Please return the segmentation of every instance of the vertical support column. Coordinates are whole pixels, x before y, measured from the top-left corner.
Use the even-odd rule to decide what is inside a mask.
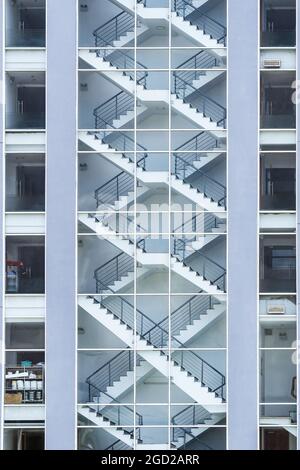
[[[297,213],[296,217],[297,221],[296,252],[297,259],[296,266],[296,277],[297,281],[296,285],[297,293],[297,415],[298,413],[297,422],[298,424],[297,449],[300,450],[300,397],[299,393],[300,387],[300,299],[299,295],[300,291],[300,189],[299,191],[300,173],[299,153],[300,145],[300,46],[300,7],[297,1],[296,4],[296,47],[297,45],[296,54],[296,82],[297,86],[296,91],[296,155],[296,195],[297,199],[296,203]]]
[[[258,381],[257,358],[257,269],[258,262],[257,241],[258,155],[259,151],[258,144],[258,69],[259,65],[258,50],[258,0],[228,0],[228,200],[228,357],[228,449],[233,450],[253,450],[257,448],[258,434],[257,404],[258,399],[257,386]]]
[[[46,246],[46,449],[70,450],[75,448],[76,438],[76,406],[75,402],[76,390],[76,266],[75,258],[76,248],[75,230],[76,222],[76,97],[77,15],[77,0],[48,0],[47,5],[47,153]]]
[[[4,355],[4,334],[3,330],[4,308],[3,302],[4,296],[4,275],[5,271],[4,254],[4,206],[4,168],[5,166],[4,161],[5,157],[4,146],[4,98],[4,50],[4,0],[0,0],[0,449],[2,448],[3,436],[3,417],[2,415],[4,399],[4,391],[3,387],[4,377],[3,363]]]

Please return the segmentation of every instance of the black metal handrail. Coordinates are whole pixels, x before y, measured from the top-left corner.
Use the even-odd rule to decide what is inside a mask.
[[[147,157],[147,149],[142,145],[135,141],[128,133],[117,130],[119,132],[95,131],[97,132],[89,131],[89,135],[94,135],[95,139],[100,140],[104,144],[108,145],[109,149],[114,150],[117,152],[132,152],[136,151],[143,155],[143,159]],[[133,163],[133,156],[129,153],[124,153],[122,157],[127,158]]]
[[[174,81],[173,82],[174,92],[178,98],[182,99],[185,102],[189,102],[191,97],[195,98],[196,103],[195,105],[190,103],[193,108],[197,110],[197,112],[202,113],[204,117],[209,118],[211,122],[215,122],[219,127],[226,128],[226,119],[227,115],[226,108],[211,98],[203,94],[200,90],[196,88],[190,83],[184,79],[175,71],[173,74]]]
[[[210,282],[224,292],[226,292],[226,269],[222,266],[203,253],[199,250],[193,250],[193,255],[196,251],[198,255],[202,260],[202,264],[201,271],[198,271],[197,274]],[[191,242],[188,238],[179,238],[173,237],[172,250],[172,256],[176,257],[180,261],[186,266],[190,266],[187,263],[187,259],[192,252],[188,249]]]
[[[95,43],[96,47],[105,47],[109,45],[114,47],[114,42],[120,39],[121,35],[125,35],[129,32],[134,31],[135,23],[134,16],[126,11],[121,12],[93,31],[93,35],[95,39]]]
[[[202,170],[195,167],[189,160],[188,156],[183,158],[177,154],[173,154],[172,163],[172,172],[177,178],[182,180],[188,184],[193,188],[195,187],[198,191],[202,193],[220,206],[226,208],[227,193],[226,188],[223,184],[219,182],[210,176]],[[195,183],[186,180],[190,177],[194,175],[197,175],[198,177]]]
[[[134,13],[130,14],[128,11],[123,11],[118,14],[94,30],[93,34],[95,41],[96,47],[105,47],[109,45],[114,46],[114,41],[119,40],[122,35],[126,35],[129,31],[134,31],[135,25],[135,20]],[[146,7],[146,0],[137,0],[137,4],[143,3]]]
[[[88,385],[89,389],[89,402],[90,402],[88,406],[90,410],[95,412],[97,415],[101,415],[106,418],[110,421],[112,425],[125,426],[129,424],[124,422],[127,418],[129,422],[134,420],[132,416],[136,415],[136,424],[143,426],[143,416],[139,413],[134,411],[133,409],[119,401],[106,392],[104,392],[95,385],[89,381],[85,381]],[[100,397],[102,393],[109,398],[109,404],[99,403],[99,401],[92,401],[96,398]]]
[[[195,162],[200,162],[204,161],[205,166],[205,159],[207,159],[209,151],[215,151],[220,148],[219,140],[211,135],[210,132],[202,131],[177,148],[176,148],[174,153],[192,165]]]
[[[170,359],[168,352],[161,351],[168,343],[170,336],[168,329],[163,328],[161,323],[157,324],[150,318],[139,310],[134,314],[134,308],[129,302],[122,298],[117,298],[118,305],[116,309],[115,299],[113,299],[114,305],[109,307],[100,300],[94,298],[94,301],[108,310],[119,319],[129,328],[134,331],[162,354],[166,355]],[[186,351],[183,345],[174,335],[170,335],[174,348],[184,348],[173,353],[171,359],[175,364],[186,370],[196,378],[202,385],[206,386],[219,397],[224,399],[225,376],[215,368],[193,351]],[[133,365],[133,359],[130,355],[130,350],[129,355],[124,358],[121,353],[116,356],[102,367],[98,369],[90,376],[86,380],[89,384],[94,385],[92,379],[98,380],[97,388],[103,392],[124,374],[121,366],[125,365],[125,370],[130,370]]]
[[[214,450],[213,448],[205,443],[204,443],[196,436],[191,432],[190,428],[177,427],[173,427],[175,428],[172,428],[172,442],[176,442],[179,438],[183,438],[183,443],[180,447],[180,449],[186,449],[186,447],[189,443],[193,441],[197,441],[197,450],[210,450]],[[203,448],[201,449],[201,445]]]
[[[95,129],[100,129],[115,128],[112,123],[116,120],[120,119],[120,117],[130,111],[134,111],[134,100],[127,92],[121,91],[103,103],[102,103],[94,109],[93,113],[95,120]]]
[[[97,293],[101,293],[107,290],[113,292],[112,287],[113,284],[118,281],[121,280],[122,276],[127,276],[130,272],[134,272],[134,262],[132,257],[123,252],[119,254],[100,267],[94,271],[94,278],[96,281],[96,287]]]
[[[208,34],[212,38],[216,39],[219,44],[226,46],[227,31],[226,27],[216,20],[203,13],[202,13],[200,9],[194,6],[191,0],[173,0],[173,11],[175,11],[177,15],[181,16],[199,29],[203,31],[204,34]]]
[[[191,151],[207,151],[219,148],[219,140],[206,131],[202,131],[191,138],[183,144],[175,149],[175,152],[178,153],[178,152],[183,153]]]
[[[192,234],[193,236],[192,240],[196,239],[197,235],[195,234],[204,233],[211,233],[213,229],[218,228],[219,225],[223,223],[223,221],[212,213],[208,213],[204,212],[205,213],[197,213],[189,219],[178,226],[173,228],[173,232],[176,233],[188,234]]]
[[[126,444],[120,440],[118,440],[116,441],[105,449],[103,450],[112,451],[118,450],[120,451],[129,449],[130,447]]]
[[[202,50],[175,68],[178,70],[177,75],[187,82],[191,84],[201,76],[207,75],[207,71],[204,69],[210,69],[215,68],[221,65],[221,61],[206,51]]]
[[[147,67],[140,62],[136,60],[129,55],[123,51],[119,50],[114,51],[105,49],[98,49],[95,51],[97,56],[101,58],[106,62],[110,63],[110,64],[118,69],[122,69],[122,74],[130,77],[131,80],[136,80],[137,84],[142,86],[146,89],[148,74]]]
[[[127,196],[129,192],[134,191],[134,180],[133,176],[123,171],[118,174],[114,177],[95,190],[95,196],[97,208],[102,205],[107,206],[114,206],[115,202],[120,200],[120,196]]]
[[[201,406],[197,404],[198,405],[190,405],[185,408],[172,417],[171,421],[172,425],[188,425],[186,426],[195,425],[201,425],[206,424],[205,421],[211,419],[211,414],[206,409]]]

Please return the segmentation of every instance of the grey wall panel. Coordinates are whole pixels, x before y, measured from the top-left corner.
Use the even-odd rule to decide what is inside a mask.
[[[257,247],[257,199],[258,183],[257,179],[258,155],[258,0],[229,0],[228,5],[228,177],[228,199],[229,216],[228,239],[228,402],[228,449],[257,449],[257,382],[258,378],[257,361],[257,267],[258,260]]]
[[[76,0],[49,0],[47,4],[47,51],[48,55],[47,70],[47,207],[46,264],[47,271],[46,280],[46,440],[46,449],[75,449],[75,422],[76,416],[75,397],[76,385],[75,381],[76,311],[76,275],[75,254],[76,250],[75,233],[76,207],[76,42]]]

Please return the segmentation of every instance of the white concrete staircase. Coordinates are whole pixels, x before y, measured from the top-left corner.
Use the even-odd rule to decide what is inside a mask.
[[[123,48],[123,47],[131,45],[131,43],[134,43],[135,39],[135,37],[139,38],[140,41],[142,37],[146,35],[149,30],[147,26],[143,24],[139,24],[136,29],[136,34],[132,31],[130,31],[125,34],[121,36],[120,36],[118,40],[113,41],[113,47],[116,48]]]
[[[221,235],[226,234],[226,224],[219,224],[217,228],[211,228],[212,234],[206,234],[202,236],[197,236],[197,238],[191,245],[193,250],[196,251],[200,250],[209,244],[216,239]]]
[[[216,80],[225,75],[226,72],[223,70],[219,70],[217,69],[212,71],[213,70],[202,71],[198,78],[194,80],[193,80],[192,84],[195,89],[200,89],[204,86],[208,84],[212,85]]]
[[[169,20],[169,8],[147,8],[142,3],[135,5],[135,0],[110,0],[115,4],[124,10],[134,15],[136,10],[137,15],[142,24],[148,27],[155,27],[163,24],[167,27]],[[220,48],[217,52],[222,57],[226,55],[223,45],[218,44],[217,40],[211,38],[210,34],[205,34],[202,30],[193,25],[188,21],[185,20],[175,12],[171,12],[171,18],[172,26],[195,44],[210,48]]]
[[[80,406],[82,407],[78,407],[78,413],[93,424],[103,429],[116,439],[121,441],[131,448],[135,447],[134,446],[134,435],[124,429],[124,427],[118,426],[114,423],[105,418],[105,416],[100,413],[97,413],[95,409],[91,406],[85,406],[87,407]]]
[[[220,219],[226,219],[226,213],[224,207],[219,205],[215,202],[208,198],[202,193],[198,189],[194,188],[188,183],[184,182],[183,180],[178,178],[174,175],[171,175],[171,185],[172,189],[186,198],[192,201],[201,207],[209,212],[216,213]]]
[[[164,90],[147,90],[141,85],[137,85],[129,76],[118,71],[118,69],[98,56],[95,51],[90,51],[84,50],[79,53],[81,58],[95,69],[99,70],[107,79],[115,84],[124,91],[132,95],[136,92],[136,96],[143,104],[136,108],[139,117],[147,111],[149,107],[159,104],[165,106],[169,105],[169,94]],[[224,136],[224,132],[220,131],[220,127],[208,117],[204,116],[204,114],[193,107],[189,103],[185,103],[183,99],[178,97],[172,92],[170,102],[172,109],[201,128],[209,130],[214,136],[219,138]],[[119,129],[133,121],[134,115],[134,111],[129,111],[113,121],[113,127]],[[220,74],[224,72],[208,72],[197,80],[195,82],[198,88],[200,88],[215,78],[215,73]]]
[[[166,270],[170,267],[173,272],[182,277],[187,281],[195,285],[202,291],[212,295],[219,299],[219,294],[225,293],[216,286],[174,256],[172,255],[170,260],[169,255],[165,253],[148,253],[139,248],[135,248],[132,242],[125,236],[120,235],[108,226],[104,225],[102,221],[96,217],[90,217],[89,214],[79,214],[79,221],[85,225],[95,233],[99,235],[110,235],[105,239],[123,252],[132,257],[136,256],[136,259],[140,266],[136,274],[137,278],[140,278],[146,274],[149,274],[150,267],[161,267]],[[134,272],[129,272],[120,279],[114,282],[115,283],[107,287],[107,292],[117,292],[124,289],[134,281]]]
[[[219,303],[221,304],[215,304],[212,308],[207,310],[205,315],[201,315],[200,318],[193,321],[192,324],[188,325],[183,329],[181,330],[179,334],[174,336],[174,347],[176,347],[176,341],[177,341],[183,344],[186,344],[192,340],[197,336],[205,332],[209,328],[224,314],[226,310],[226,306],[224,302]]]
[[[134,175],[134,164],[130,161],[128,157],[120,152],[113,152],[107,144],[103,144],[101,140],[96,139],[94,135],[88,132],[80,132],[79,137],[80,141],[95,151],[99,152],[101,155],[113,164],[129,174]],[[171,183],[172,189],[186,198],[192,201],[205,210],[209,212],[219,213],[218,217],[226,219],[226,213],[224,207],[220,206],[202,193],[201,193],[196,189],[191,187],[191,185],[178,178],[174,175],[171,175]],[[136,168],[136,176],[139,181],[149,189],[152,184],[156,189],[158,185],[168,186],[169,176],[169,172],[151,172],[145,171],[141,168]],[[129,202],[124,199],[124,206]],[[139,191],[143,194],[147,191]],[[120,203],[116,206],[120,209]]]
[[[204,433],[212,426],[216,425],[217,424],[225,417],[225,413],[219,413],[217,414],[212,414],[209,419],[204,420],[204,424],[207,424],[207,426],[196,427],[190,428],[190,429],[189,433],[184,432],[184,428],[181,433],[186,435],[184,436],[186,437],[180,436],[175,440],[171,440],[171,446],[174,448],[179,449],[193,440],[198,438]]]
[[[169,367],[172,382],[195,401],[203,406],[211,413],[220,412],[224,411],[222,399],[216,396],[214,392],[209,391],[208,387],[203,385],[186,370],[181,367],[172,359],[170,360],[167,354],[163,353],[150,344],[138,334],[134,335],[133,330],[126,324],[106,309],[101,307],[91,298],[80,298],[79,303],[80,307],[90,314],[106,328],[113,333],[122,341],[130,347],[134,344],[140,356],[163,375],[169,378]],[[118,381],[112,387],[119,387]],[[117,394],[120,395],[120,390]],[[111,396],[111,389],[109,393]]]

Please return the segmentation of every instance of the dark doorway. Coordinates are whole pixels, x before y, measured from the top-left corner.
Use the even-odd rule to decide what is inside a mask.
[[[20,27],[25,30],[45,30],[45,8],[43,7],[37,8],[39,7],[34,7],[36,8],[20,8],[19,13],[20,11]]]
[[[45,127],[45,86],[19,86],[17,96],[17,106],[21,127],[26,128],[26,127],[33,128],[41,129]]]
[[[265,429],[263,430],[264,442],[264,450],[289,450],[289,433],[286,431],[282,429]]]
[[[45,211],[45,166],[26,166],[22,165],[17,167],[17,191],[19,202],[18,206],[21,208],[18,210],[36,210]]]
[[[44,246],[24,246],[18,248],[18,258],[23,264],[23,270],[22,274],[20,278],[20,293],[44,293],[45,262],[45,253]]]
[[[266,208],[281,210],[295,210],[296,206],[295,193],[295,168],[267,168],[265,176],[266,180],[265,185],[266,191],[265,195],[267,196],[265,200],[269,202],[270,206]]]
[[[267,31],[274,32],[280,32],[295,31],[296,25],[296,10],[288,8],[284,9],[283,7],[279,9],[266,9],[266,19]]]
[[[26,430],[26,431],[22,430],[21,433],[21,450],[44,450],[44,432],[40,431],[30,431]]]

